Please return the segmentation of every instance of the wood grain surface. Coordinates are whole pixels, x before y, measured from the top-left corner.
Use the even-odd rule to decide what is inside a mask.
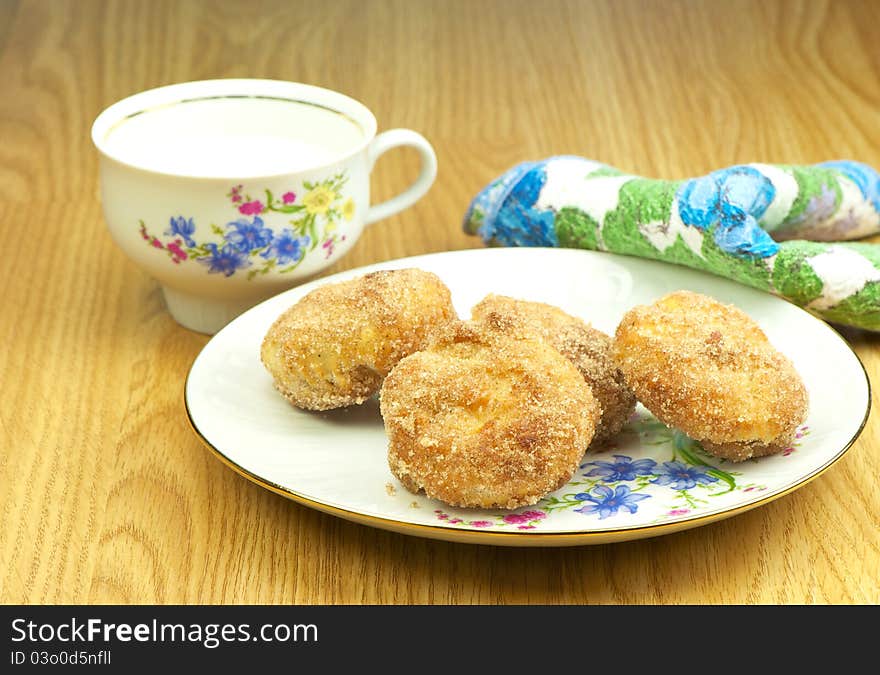
[[[107,234],[97,193],[97,158],[89,137],[90,122],[106,105],[140,90],[179,81],[224,77],[264,77],[306,82],[340,90],[369,105],[384,129],[403,125],[421,131],[437,149],[441,171],[434,187],[416,206],[371,228],[334,271],[397,257],[481,245],[459,231],[462,215],[475,191],[516,162],[562,153],[585,155],[640,174],[675,179],[747,161],[806,163],[845,157],[880,166],[880,2],[617,1],[607,2],[408,0],[388,1],[0,0],[0,382],[0,601],[7,603],[875,603],[880,601],[880,422],[875,414],[851,452],[824,476],[783,499],[721,523],[645,541],[593,547],[521,550],[441,543],[358,526],[294,504],[242,479],[209,455],[187,425],[181,392],[189,366],[208,338],[177,326],[166,312],[156,283],[126,259]],[[399,191],[418,171],[415,152],[398,150],[381,159],[372,179],[375,201]],[[875,383],[880,381],[880,342],[874,334],[845,331]]]

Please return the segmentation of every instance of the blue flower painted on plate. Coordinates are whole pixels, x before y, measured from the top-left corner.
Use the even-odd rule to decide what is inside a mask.
[[[252,263],[248,258],[247,253],[241,251],[232,244],[225,245],[222,249],[218,249],[217,245],[213,243],[209,243],[204,247],[209,251],[209,255],[204,257],[198,258],[198,262],[207,265],[209,273],[222,273],[227,277],[232,276],[237,269],[249,267]]]
[[[264,226],[264,221],[257,215],[252,222],[243,218],[226,224],[228,230],[223,237],[240,251],[245,253],[265,247],[271,242],[273,235],[272,230]]]
[[[651,482],[658,485],[668,486],[676,490],[687,490],[693,488],[698,484],[706,485],[718,481],[718,478],[709,474],[700,466],[690,466],[678,461],[664,462],[661,468],[656,471],[656,476]]]
[[[299,237],[290,229],[283,229],[274,239],[271,244],[264,252],[259,255],[264,258],[269,259],[274,257],[277,261],[277,263],[282,265],[297,262],[302,258],[305,253],[306,248],[310,242],[310,238],[308,235]]]
[[[170,218],[169,229],[165,230],[163,234],[167,236],[178,236],[182,238],[188,247],[195,247],[196,243],[192,237],[195,232],[196,227],[193,218],[186,219],[182,216]]]
[[[605,482],[632,481],[638,476],[651,475],[656,464],[655,460],[646,458],[633,461],[631,457],[620,455],[614,455],[615,462],[601,461],[588,462],[582,465],[582,469],[592,465],[596,467],[584,475],[588,477],[601,477]]]
[[[716,244],[724,251],[738,256],[764,258],[775,255],[780,247],[758,223],[775,196],[775,189],[771,181],[756,169],[746,166],[737,166],[713,172],[706,176],[686,181],[677,193],[679,212],[683,223],[705,231],[715,226],[714,237]]]
[[[870,166],[861,163],[848,160],[837,160],[819,164],[819,166],[838,170],[857,185],[863,196],[873,204],[874,208],[880,214],[880,174]]]
[[[613,490],[609,487],[601,485],[593,488],[592,493],[580,493],[575,495],[576,500],[591,503],[574,510],[585,515],[599,514],[601,520],[617,513],[619,509],[624,508],[631,514],[637,513],[638,507],[637,503],[650,497],[650,495],[633,493],[629,487],[622,485]]]

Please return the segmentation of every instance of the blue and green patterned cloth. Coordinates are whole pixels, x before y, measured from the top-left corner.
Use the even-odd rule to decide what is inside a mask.
[[[465,217],[464,230],[495,246],[552,246],[600,250],[670,262],[714,273],[779,295],[831,322],[880,331],[880,245],[848,241],[880,233],[880,174],[867,165],[851,161],[833,161],[811,166],[753,164],[728,167],[698,178],[676,181],[641,178],[581,157],[562,156],[516,165],[476,195]]]

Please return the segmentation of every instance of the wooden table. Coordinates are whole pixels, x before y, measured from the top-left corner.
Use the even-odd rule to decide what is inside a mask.
[[[880,166],[880,4],[869,2],[606,2],[444,1],[247,2],[48,0],[1,0],[0,5],[0,276],[3,286],[0,325],[0,506],[0,601],[10,603],[874,603],[880,601],[880,461],[876,415],[845,458],[815,482],[767,506],[714,525],[641,542],[569,549],[510,549],[450,544],[397,535],[349,523],[294,504],[239,477],[209,454],[190,430],[181,401],[188,366],[209,338],[181,328],[167,315],[156,283],[128,261],[107,235],[97,194],[97,158],[89,138],[90,123],[104,106],[136,91],[178,81],[223,77],[266,77],[312,83],[344,91],[374,109],[382,129],[405,125],[425,133],[437,150],[441,170],[434,188],[416,206],[371,228],[335,271],[391,258],[481,245],[459,230],[468,199],[489,180],[520,160],[568,152],[592,157],[646,176],[683,177],[746,161],[808,163],[845,156]],[[382,158],[373,177],[374,200],[395,194],[418,170],[415,152],[401,151]],[[874,334],[846,332],[876,384],[880,375],[880,344]]]

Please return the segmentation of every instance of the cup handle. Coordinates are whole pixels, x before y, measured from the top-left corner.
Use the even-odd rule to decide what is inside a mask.
[[[392,129],[379,134],[368,147],[368,159],[370,172],[378,158],[390,149],[401,146],[415,147],[421,157],[421,170],[419,176],[404,192],[381,203],[370,207],[363,222],[367,225],[388,217],[412,205],[425,194],[434,182],[437,172],[437,161],[435,152],[429,142],[417,132],[407,129]]]

